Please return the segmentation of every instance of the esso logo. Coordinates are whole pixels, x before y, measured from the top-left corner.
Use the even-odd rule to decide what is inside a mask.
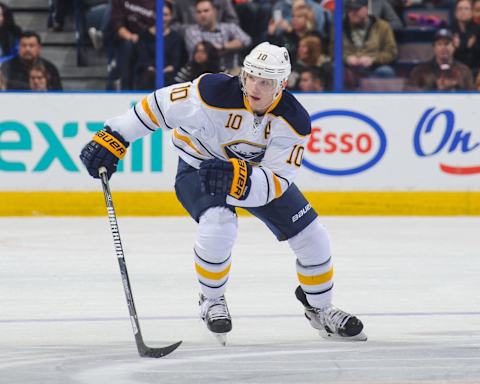
[[[365,171],[375,165],[384,155],[386,148],[386,137],[380,125],[370,118],[362,114],[346,110],[331,110],[311,115],[312,131],[306,149],[302,165],[315,172],[335,176],[351,175]]]

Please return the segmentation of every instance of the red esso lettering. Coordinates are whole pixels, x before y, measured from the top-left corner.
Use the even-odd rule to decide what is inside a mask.
[[[316,127],[312,127],[311,132],[311,134],[309,140],[307,144],[307,151],[314,153],[316,153],[320,152],[319,144],[320,140],[318,137],[321,130],[321,129]]]
[[[352,134],[344,134],[340,136],[340,140],[341,144],[343,144],[342,148],[340,150],[341,153],[348,153],[352,152],[353,148],[353,143],[352,145],[353,138]]]
[[[362,153],[366,153],[370,151],[372,147],[372,140],[370,136],[370,135],[363,133],[359,135],[358,135],[356,139],[356,146],[359,152]]]
[[[355,135],[348,133],[338,134],[330,132],[323,135],[322,133],[322,129],[318,127],[313,127],[307,146],[307,150],[312,153],[324,153],[329,154],[338,153],[349,154],[347,153],[357,152],[362,154],[370,152],[372,148],[372,139],[370,135],[366,133],[362,133]]]

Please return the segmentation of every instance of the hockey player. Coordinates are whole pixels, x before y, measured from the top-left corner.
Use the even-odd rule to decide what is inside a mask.
[[[299,283],[294,295],[303,304],[306,318],[326,338],[349,340],[366,340],[362,322],[354,316],[332,306],[333,272],[329,236],[309,203],[293,182],[301,165],[304,146],[311,129],[309,115],[291,93],[284,90],[291,68],[287,49],[263,42],[246,55],[240,77],[232,77],[225,74],[206,74],[191,82],[174,85],[160,89],[145,97],[125,114],[106,121],[104,129],[96,133],[92,141],[83,148],[80,157],[91,176],[98,179],[98,168],[106,166],[108,178],[116,171],[118,160],[124,156],[129,143],[160,128],[171,130],[173,146],[179,156],[175,187],[178,199],[199,226],[193,250],[196,271],[201,291],[199,304],[201,316],[209,330],[225,343],[225,336],[233,328],[224,293],[226,289],[231,263],[231,251],[237,235],[237,217],[234,207],[243,207],[265,223],[280,241],[286,240],[297,258],[296,267]]]

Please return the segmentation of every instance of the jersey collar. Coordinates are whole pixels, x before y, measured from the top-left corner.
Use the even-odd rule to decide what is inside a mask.
[[[266,111],[265,114],[267,114],[273,110],[277,106],[281,99],[283,94],[283,89],[276,98]],[[252,109],[250,105],[246,96],[244,94],[243,96],[243,100],[245,108],[246,108],[250,113],[255,114]]]

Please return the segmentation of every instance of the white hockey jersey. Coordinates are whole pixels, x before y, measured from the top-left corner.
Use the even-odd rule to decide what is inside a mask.
[[[252,207],[261,206],[282,195],[293,181],[301,164],[306,139],[311,130],[309,115],[291,93],[283,91],[263,116],[258,116],[253,113],[242,91],[239,78],[223,74],[208,74],[200,77],[192,82],[177,84],[157,90],[144,98],[125,114],[106,121],[105,125],[119,132],[129,143],[161,127],[172,131],[172,145],[182,159],[195,168],[199,168],[202,161],[213,158],[225,160],[236,158],[248,161],[253,167],[250,190],[246,199],[238,200],[228,195],[227,203],[236,206]]]

